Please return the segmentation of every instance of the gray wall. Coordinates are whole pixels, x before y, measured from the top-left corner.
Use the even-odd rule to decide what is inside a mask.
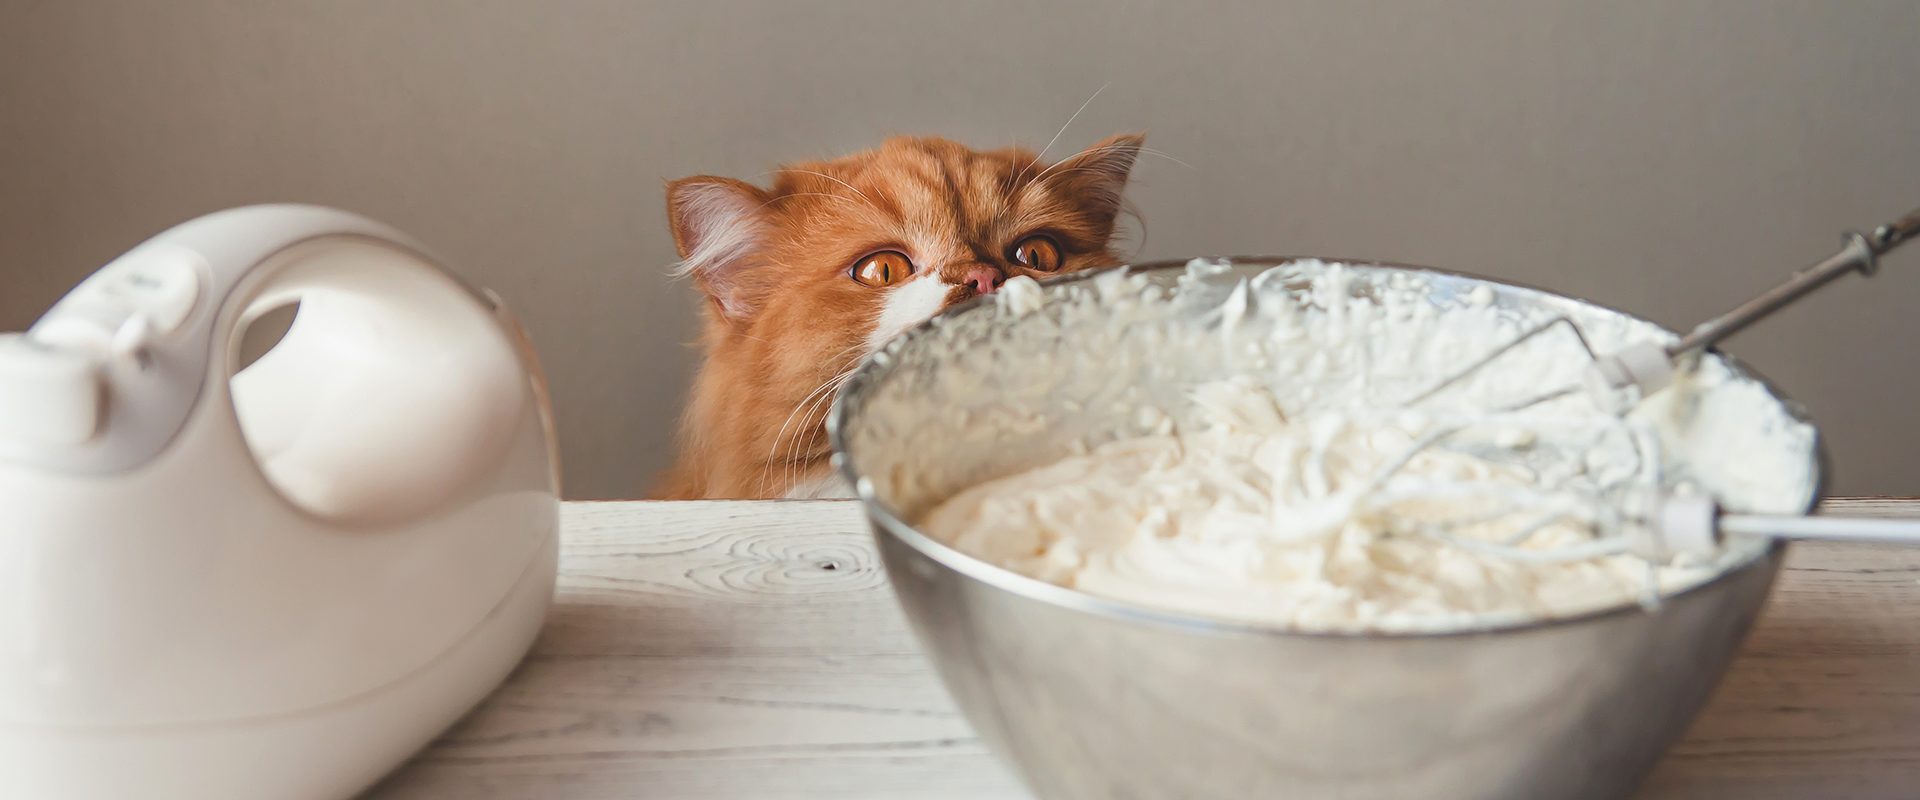
[[[963,3],[328,2],[171,0],[165,3],[8,0],[0,4],[0,330],[20,328],[97,265],[165,226],[230,205],[289,200],[339,205],[390,222],[440,248],[463,272],[504,294],[527,321],[548,361],[573,497],[631,496],[669,459],[668,434],[693,366],[694,297],[663,274],[674,258],[662,219],[661,179],[702,172],[754,177],[782,160],[860,150],[890,133],[941,133],[981,146],[1045,142],[1095,90],[1106,87],[1054,147],[1056,156],[1113,132],[1144,128],[1158,152],[1140,165],[1134,195],[1149,225],[1143,257],[1255,252],[1308,253],[1406,261],[1499,275],[1602,301],[1677,327],[1692,324],[1830,251],[1841,228],[1872,224],[1920,202],[1920,2],[1693,2]],[[1843,283],[1729,345],[1810,405],[1829,433],[1842,493],[1916,493],[1920,488],[1920,434],[1909,411],[1918,387],[1920,251],[1894,257],[1880,277]]]

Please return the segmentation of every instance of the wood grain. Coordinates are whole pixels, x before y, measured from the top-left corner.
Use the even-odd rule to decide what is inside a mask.
[[[684,798],[830,798],[886,800],[1026,797],[975,740],[920,655],[892,599],[857,505],[850,502],[569,503],[565,509],[561,577],[554,608],[535,650],[504,687],[471,716],[368,796],[382,800],[441,798]]]
[[[568,503],[558,595],[546,629],[526,663],[480,709],[368,795],[369,800],[609,798],[911,800],[1011,799],[1027,797],[977,743],[922,659],[887,589],[857,504],[841,502]],[[1763,620],[1690,735],[1659,768],[1636,800],[1863,798],[1914,798],[1920,793],[1920,549],[1851,545],[1796,546]],[[1832,501],[1830,511],[1857,515],[1920,516],[1920,499],[1861,498]]]
[[[1920,549],[1888,545],[1808,544],[1794,545],[1765,613],[1704,713],[1643,789],[1640,799],[1738,798],[1742,800],[1806,800],[1810,798],[1920,798]],[[1831,500],[1826,512],[1860,516],[1920,516],[1920,499],[1859,498]]]

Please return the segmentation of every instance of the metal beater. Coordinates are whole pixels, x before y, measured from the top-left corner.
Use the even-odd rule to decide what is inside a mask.
[[[1673,383],[1675,364],[1706,349],[1849,272],[1873,275],[1880,257],[1920,234],[1919,209],[1870,233],[1849,232],[1840,251],[1730,311],[1703,323],[1670,345],[1638,344],[1604,356],[1595,352],[1577,323],[1562,315],[1535,326],[1406,402],[1409,408],[1467,380],[1525,342],[1564,324],[1591,362],[1580,385],[1564,387],[1493,410],[1480,423],[1525,424],[1518,414],[1546,402],[1585,391],[1599,409],[1612,411],[1620,432],[1633,437],[1634,468],[1574,492],[1560,491],[1522,497],[1486,486],[1481,494],[1507,493],[1511,502],[1495,511],[1457,520],[1411,524],[1411,531],[1471,550],[1534,562],[1572,561],[1630,552],[1661,560],[1680,553],[1709,554],[1718,550],[1727,534],[1751,534],[1781,538],[1920,543],[1920,521],[1722,513],[1711,496],[1668,493],[1658,479],[1658,437],[1636,430],[1624,415],[1643,398]],[[1369,504],[1379,509],[1398,499],[1380,490],[1415,456],[1476,423],[1440,425],[1384,469],[1371,483]],[[1573,547],[1527,548],[1521,546],[1534,532],[1571,517],[1593,530],[1594,540]],[[1497,542],[1457,535],[1458,528],[1498,520],[1538,508],[1544,500],[1547,507]]]

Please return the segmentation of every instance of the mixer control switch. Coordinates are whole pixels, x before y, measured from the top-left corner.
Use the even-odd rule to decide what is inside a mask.
[[[200,294],[203,264],[199,256],[191,251],[176,248],[153,253],[126,263],[106,272],[96,280],[102,280],[99,291],[126,303],[145,315],[157,333],[164,335],[178,328],[190,314]]]
[[[163,337],[180,327],[190,315],[202,291],[204,263],[198,254],[183,248],[168,248],[122,259],[99,272],[69,293],[34,329],[39,340],[79,346],[106,348],[131,317],[143,316],[151,334]]]

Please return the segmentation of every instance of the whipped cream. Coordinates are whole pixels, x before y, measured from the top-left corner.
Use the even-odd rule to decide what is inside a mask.
[[[1310,630],[1446,631],[1492,627],[1658,600],[1764,553],[1766,540],[1742,538],[1711,563],[1654,564],[1620,552],[1579,550],[1594,537],[1599,511],[1575,509],[1544,523],[1530,512],[1559,510],[1549,491],[1601,495],[1628,484],[1710,493],[1732,512],[1800,513],[1816,491],[1815,434],[1761,384],[1712,353],[1681,369],[1674,384],[1616,417],[1575,393],[1505,416],[1489,412],[1581,382],[1584,341],[1603,354],[1639,342],[1671,342],[1674,335],[1649,323],[1558,298],[1431,274],[1300,260],[1256,273],[1223,261],[1195,260],[1179,274],[1118,271],[1048,286],[1010,285],[993,306],[941,319],[875,354],[887,376],[869,389],[846,433],[861,492],[969,555],[1042,580],[1147,607]],[[1472,377],[1408,407],[1442,379],[1560,314],[1579,322],[1530,339]],[[1433,487],[1463,483],[1498,486],[1525,512],[1478,524],[1488,497],[1435,498]],[[1383,485],[1370,483],[1415,440],[1444,429],[1462,432],[1412,458]]]
[[[1249,379],[1203,383],[1190,395],[1205,429],[1110,442],[1086,454],[966,489],[922,518],[921,529],[971,555],[1026,575],[1113,599],[1212,617],[1309,629],[1432,630],[1566,616],[1620,605],[1639,597],[1697,583],[1714,573],[1704,565],[1653,566],[1632,554],[1585,555],[1596,539],[1590,520],[1546,497],[1505,515],[1516,492],[1524,503],[1543,480],[1535,471],[1439,447],[1415,448],[1436,427],[1428,417],[1411,414],[1355,416],[1333,412],[1289,422],[1268,393]],[[1525,447],[1509,428],[1493,436],[1506,446]],[[1411,451],[1415,454],[1383,481],[1378,479]]]

